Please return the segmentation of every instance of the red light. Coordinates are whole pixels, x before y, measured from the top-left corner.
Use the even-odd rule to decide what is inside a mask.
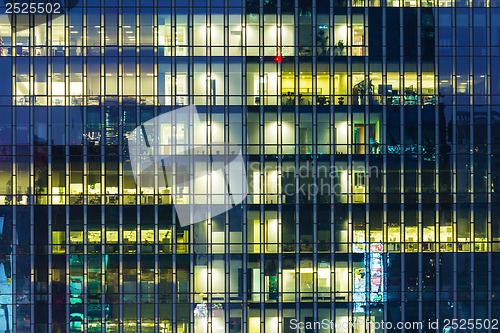
[[[280,63],[282,62],[282,56],[281,47],[278,47],[277,50],[277,54],[275,58],[274,57],[275,62]]]

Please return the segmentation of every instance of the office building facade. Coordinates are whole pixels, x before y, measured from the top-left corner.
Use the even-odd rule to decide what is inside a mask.
[[[445,321],[473,319],[477,333],[498,329],[500,317],[500,221],[499,194],[500,160],[500,2],[493,0],[136,0],[83,0],[59,15],[1,14],[0,19],[0,183],[0,332],[296,332],[383,332],[380,322],[390,322],[394,331],[422,332],[449,332]],[[208,177],[192,186],[182,180],[180,168],[170,170],[173,181],[160,183],[158,167],[135,176],[128,141],[135,128],[156,132],[153,156],[168,155],[198,136],[210,141],[210,155],[229,156],[233,145],[241,147],[248,195],[242,204],[232,206],[223,198],[213,196],[203,204],[227,205],[226,211],[201,222],[182,226],[176,213],[177,203],[192,205],[220,184],[211,170],[184,170],[187,175],[205,171]],[[146,123],[179,108],[195,105],[203,128],[197,132],[182,118],[170,125],[150,129]],[[428,324],[440,320],[438,330]]]

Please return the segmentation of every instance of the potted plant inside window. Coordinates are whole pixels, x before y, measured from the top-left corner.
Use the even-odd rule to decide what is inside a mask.
[[[366,81],[362,81],[355,86],[357,88],[357,92],[360,99],[360,104],[362,105],[364,104],[367,93],[366,91],[367,89],[365,82]],[[368,87],[368,94],[373,94],[374,86],[371,82],[371,80],[369,80],[367,85]]]
[[[325,96],[319,96],[317,97],[318,105],[329,105],[329,99]]]
[[[318,46],[317,50],[318,56],[326,56],[329,54],[328,47],[328,37],[325,32],[325,30],[319,30],[317,36],[317,46]]]
[[[339,40],[335,46],[336,51],[337,49],[336,55],[343,55],[344,46],[344,42],[343,40]]]

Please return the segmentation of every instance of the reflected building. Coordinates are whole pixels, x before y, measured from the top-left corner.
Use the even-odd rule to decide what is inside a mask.
[[[499,1],[397,0],[195,0],[137,1],[137,5],[115,0],[83,0],[63,15],[15,21],[7,15],[0,15],[0,67],[5,76],[0,91],[0,332],[226,332],[235,333],[294,332],[291,322],[337,322],[335,333],[384,332],[370,322],[423,322],[425,333],[428,322],[438,319],[493,319],[500,310],[497,294],[500,289],[500,209],[498,203],[500,120],[500,5]],[[181,178],[159,187],[154,171],[144,171],[144,177],[134,178],[127,138],[134,130],[161,115],[190,104],[197,107],[204,130],[192,134],[187,122],[163,127],[157,132],[159,154],[167,154],[199,136],[211,141],[215,155],[226,156],[228,143],[241,146],[247,169],[248,195],[244,203],[203,222],[183,227],[177,221],[173,197],[186,203],[208,193],[215,180],[188,187]],[[330,327],[314,326],[300,332],[330,332]]]

